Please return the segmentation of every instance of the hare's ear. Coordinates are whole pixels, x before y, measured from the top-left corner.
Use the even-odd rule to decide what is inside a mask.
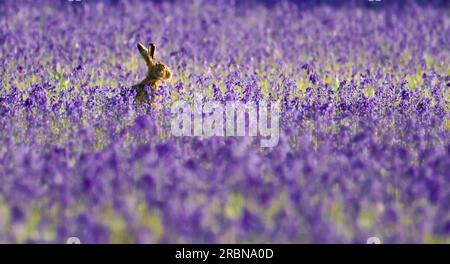
[[[149,46],[148,51],[150,58],[154,60],[155,58],[155,54],[156,46],[152,43],[150,43]]]
[[[140,53],[143,58],[146,62],[147,63],[151,62],[149,60],[149,58],[148,51],[144,46],[143,44],[139,43],[138,42],[137,46]]]

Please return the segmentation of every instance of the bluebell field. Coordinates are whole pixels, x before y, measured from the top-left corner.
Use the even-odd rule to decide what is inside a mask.
[[[197,1],[80,1],[3,1],[0,6],[0,243],[63,243],[68,237],[77,236],[84,243],[363,243],[368,237],[377,236],[385,243],[450,243],[450,9],[446,1],[387,3],[324,1],[320,3],[288,1],[269,2]],[[171,104],[178,100],[190,101],[197,92],[204,92],[209,100],[238,101],[280,100],[280,141],[274,148],[261,148],[257,138],[243,137],[173,137],[170,132]],[[135,92],[131,87],[146,75],[146,67],[136,48],[136,42],[157,43],[157,57],[171,68],[174,76],[157,90],[162,99],[162,109],[146,107],[135,102]]]

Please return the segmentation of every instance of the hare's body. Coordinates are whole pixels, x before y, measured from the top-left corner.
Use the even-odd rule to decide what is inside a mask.
[[[147,64],[148,70],[146,78],[138,84],[133,86],[134,89],[136,89],[136,100],[139,102],[146,102],[153,103],[159,98],[155,98],[155,94],[162,82],[170,79],[172,75],[171,71],[166,65],[161,62],[155,60],[155,50],[156,48],[154,44],[150,44],[148,49],[144,47],[140,42],[137,46],[141,55]],[[146,86],[150,87],[150,96],[147,91]]]

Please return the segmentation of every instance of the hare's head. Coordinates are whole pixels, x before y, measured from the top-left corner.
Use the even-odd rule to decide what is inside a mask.
[[[138,43],[137,46],[140,53],[146,63],[148,68],[147,79],[152,81],[156,83],[157,82],[168,80],[172,77],[172,73],[167,65],[155,59],[155,53],[156,47],[152,42],[147,49],[140,43]]]

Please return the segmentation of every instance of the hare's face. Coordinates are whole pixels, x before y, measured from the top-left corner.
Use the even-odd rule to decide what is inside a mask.
[[[163,80],[168,80],[171,78],[172,74],[170,70],[167,66],[160,62],[156,62],[156,63],[153,67],[149,67],[149,73],[153,78]]]
[[[150,43],[148,48],[146,48],[140,43],[138,43],[137,46],[140,53],[142,57],[145,61],[148,67],[148,71],[147,80],[149,79],[153,81],[163,81],[168,80],[171,78],[172,74],[169,68],[164,64],[160,62],[155,59],[155,52],[156,48],[154,44]]]

